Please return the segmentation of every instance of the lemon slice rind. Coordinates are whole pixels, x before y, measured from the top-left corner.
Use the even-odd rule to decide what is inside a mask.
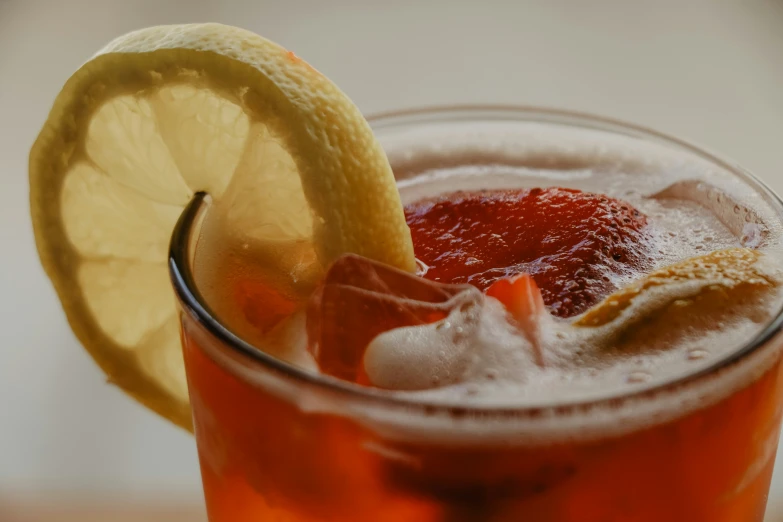
[[[166,102],[154,95],[169,86],[185,85],[212,92],[241,108],[251,122],[262,122],[293,158],[312,217],[312,241],[320,263],[324,266],[343,253],[351,252],[408,270],[415,268],[411,241],[389,163],[361,113],[337,87],[294,54],[250,32],[216,23],[154,27],[130,33],[111,42],[78,70],[64,85],[30,154],[30,205],[36,243],[43,267],[53,283],[75,335],[113,382],[146,406],[183,427],[192,429],[190,409],[184,386],[184,375],[171,324],[178,320],[171,286],[166,284],[167,297],[151,298],[149,311],[119,316],[123,300],[106,296],[123,284],[115,275],[133,271],[131,282],[144,281],[150,290],[136,288],[138,300],[161,284],[159,268],[125,269],[105,275],[91,264],[152,263],[166,272],[159,245],[138,245],[130,262],[119,251],[102,252],[100,234],[74,233],[64,222],[63,192],[69,175],[78,165],[83,178],[69,194],[83,195],[87,187],[100,186],[106,177],[110,194],[131,192],[151,203],[145,209],[145,229],[169,232],[177,213],[198,190],[218,194],[226,188],[226,178],[204,171],[182,173],[183,153],[180,145],[147,139],[150,149],[138,156],[121,148],[129,143],[121,140],[115,151],[100,148],[116,131],[119,136],[149,122],[142,113]],[[100,112],[108,100],[129,101],[122,113],[125,127],[114,125],[111,114]],[[69,219],[100,219],[101,213],[79,215],[79,205],[70,202]],[[182,179],[160,180],[158,172],[176,168]],[[135,337],[133,320],[144,320],[143,331]],[[143,179],[120,174],[144,169]],[[103,125],[96,136],[91,136],[90,125]],[[162,149],[181,160],[170,161]]]

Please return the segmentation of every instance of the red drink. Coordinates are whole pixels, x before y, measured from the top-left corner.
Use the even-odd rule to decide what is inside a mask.
[[[360,260],[340,260],[325,277],[307,272],[313,253],[297,245],[281,245],[275,253],[255,248],[252,237],[233,236],[209,222],[220,220],[220,208],[207,211],[192,275],[186,245],[197,208],[186,214],[174,243],[174,278],[183,305],[183,343],[209,516],[213,522],[263,520],[304,521],[534,521],[539,522],[762,521],[780,427],[781,395],[778,270],[774,260],[781,204],[750,177],[694,149],[650,133],[593,119],[542,112],[463,112],[393,117],[379,122],[378,133],[397,175],[424,278],[463,286],[442,286]],[[312,277],[315,295],[270,278],[268,266],[278,256],[300,259],[302,281]],[[605,296],[656,270],[653,282],[600,309]],[[728,254],[703,257],[696,270],[662,268],[689,258],[732,247]],[[511,287],[497,282],[521,272],[532,276]],[[714,272],[746,262],[748,271]],[[679,276],[679,285],[654,287]],[[637,298],[656,291],[658,300]]]

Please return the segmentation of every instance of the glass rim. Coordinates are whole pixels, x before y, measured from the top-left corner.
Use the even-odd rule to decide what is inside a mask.
[[[664,381],[598,398],[565,401],[553,404],[531,404],[516,406],[471,405],[400,396],[398,391],[363,386],[299,367],[270,355],[241,338],[219,319],[197,288],[191,265],[192,240],[195,225],[208,203],[209,195],[198,191],[181,213],[172,233],[168,256],[169,274],[181,307],[221,345],[263,367],[260,371],[270,371],[301,386],[313,386],[324,393],[337,393],[345,399],[369,402],[388,407],[402,407],[430,412],[459,410],[462,414],[538,415],[543,411],[557,410],[560,415],[569,411],[612,405],[636,399],[641,399],[690,385],[739,363],[755,353],[783,330],[783,304],[759,333],[741,347],[702,369]],[[509,121],[556,124],[567,127],[601,131],[654,141],[679,148],[726,169],[763,196],[777,214],[783,216],[783,200],[762,181],[740,166],[691,143],[645,127],[606,117],[576,111],[517,105],[452,105],[415,108],[378,113],[365,117],[372,127],[380,129],[419,122],[428,123],[455,121]]]

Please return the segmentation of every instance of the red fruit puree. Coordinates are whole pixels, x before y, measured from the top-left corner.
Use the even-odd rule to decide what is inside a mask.
[[[483,290],[499,279],[522,273],[530,274],[540,289],[544,301],[553,315],[567,317],[581,313],[616,288],[611,277],[649,268],[650,263],[645,232],[646,217],[627,203],[602,195],[561,188],[533,189],[454,193],[408,205],[405,210],[417,258],[429,267],[424,277],[444,283],[469,283]]]

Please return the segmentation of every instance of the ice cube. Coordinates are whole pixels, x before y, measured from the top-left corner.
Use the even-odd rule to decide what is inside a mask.
[[[657,199],[675,199],[691,201],[708,210],[737,238],[742,246],[750,248],[758,248],[764,244],[769,232],[767,227],[761,217],[753,209],[741,204],[727,194],[723,190],[703,181],[695,180],[683,180],[675,183],[650,197]]]
[[[379,334],[396,328],[433,323],[445,319],[453,307],[463,303],[464,299],[454,301],[455,296],[468,293],[474,301],[483,299],[479,291],[469,285],[448,285],[427,280],[359,256],[345,255],[334,263],[310,299],[307,310],[308,349],[316,360],[321,372],[346,380],[363,384],[370,384],[364,372],[362,361],[367,346]]]

